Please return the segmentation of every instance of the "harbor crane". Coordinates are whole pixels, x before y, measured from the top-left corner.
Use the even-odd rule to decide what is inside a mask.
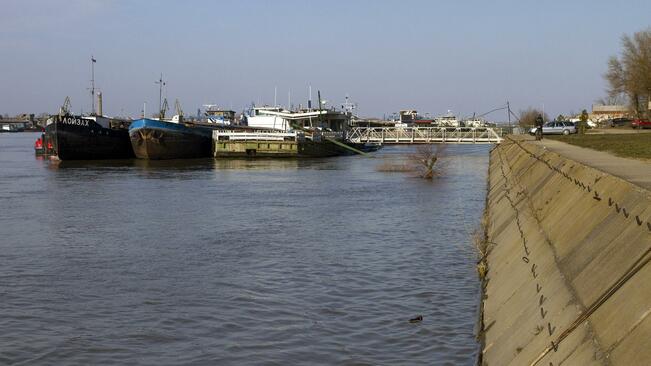
[[[176,113],[179,117],[183,117],[183,111],[180,103],[178,99],[176,99],[175,102],[175,107]]]
[[[161,108],[159,112],[159,117],[161,120],[165,118],[165,114],[167,110],[169,110],[167,99],[165,98],[162,104]]]
[[[59,111],[59,115],[62,116],[70,114],[71,106],[70,96],[66,96],[65,100]]]

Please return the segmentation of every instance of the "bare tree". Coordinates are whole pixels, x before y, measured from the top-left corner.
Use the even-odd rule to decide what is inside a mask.
[[[611,98],[620,95],[626,95],[632,110],[637,114],[649,112],[647,102],[651,100],[651,28],[644,31],[636,32],[633,36],[625,35],[622,38],[622,51],[620,57],[612,56],[608,62],[608,69],[604,76],[609,85],[608,93]]]
[[[400,162],[394,162],[386,160],[377,166],[375,170],[382,172],[394,172],[415,173],[419,178],[431,179],[441,174],[440,163],[436,164],[446,148],[444,144],[437,144],[433,146],[432,144],[418,145],[414,153],[413,153],[406,156],[407,160]]]
[[[601,105],[624,105],[628,103],[627,99],[625,94],[621,93],[618,94],[613,96],[609,95],[606,97],[595,100],[595,103]]]
[[[549,119],[548,115],[537,109],[532,107],[526,109],[519,112],[519,123],[518,121],[520,127],[527,128],[535,125],[535,122],[538,115],[542,115],[543,121],[547,122]]]
[[[431,179],[436,175],[435,166],[440,156],[445,148],[445,145],[437,145],[434,147],[430,143],[425,145],[420,145],[416,148],[416,152],[409,157],[413,164],[414,171],[418,173],[419,176],[425,179]]]

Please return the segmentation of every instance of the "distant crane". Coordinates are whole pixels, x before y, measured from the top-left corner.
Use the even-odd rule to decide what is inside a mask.
[[[175,105],[176,115],[178,115],[180,121],[183,117],[183,111],[180,103],[178,99],[175,100]]]
[[[161,120],[165,118],[165,114],[167,110],[169,110],[167,99],[165,98],[159,111],[159,119],[161,119]]]
[[[71,106],[70,96],[66,96],[65,100],[59,111],[59,115],[62,116],[70,114]]]

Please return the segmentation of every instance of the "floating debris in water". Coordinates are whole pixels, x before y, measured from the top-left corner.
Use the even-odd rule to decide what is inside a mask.
[[[418,316],[409,320],[410,323],[418,323],[422,321],[423,320],[423,316],[422,315],[418,315]]]

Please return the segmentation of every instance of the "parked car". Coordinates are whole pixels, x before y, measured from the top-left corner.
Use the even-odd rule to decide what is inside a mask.
[[[567,135],[577,133],[576,127],[573,122],[563,121],[554,121],[543,124],[542,131],[543,134],[560,134]],[[535,127],[530,130],[530,135],[535,135],[538,127]]]
[[[611,120],[610,121],[610,126],[613,127],[628,126],[632,123],[632,119],[623,117],[621,118],[615,118]]]
[[[631,123],[631,127],[640,129],[647,128],[651,128],[651,120],[645,119],[636,119]]]

